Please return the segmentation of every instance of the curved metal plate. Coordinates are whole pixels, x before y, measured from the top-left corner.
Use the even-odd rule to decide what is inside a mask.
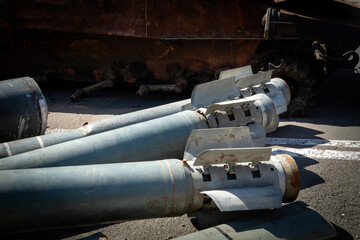
[[[255,74],[245,77],[241,78],[236,81],[236,87],[240,89],[241,89],[254,86],[259,84],[263,84],[270,81],[271,80],[272,72],[274,71],[270,70],[272,71],[268,71]]]
[[[280,208],[282,205],[282,193],[280,188],[276,186],[268,186],[264,187],[254,187],[235,189],[214,190],[208,191],[202,191],[201,193],[206,195],[210,197],[215,203],[219,209],[219,210],[223,212],[228,211],[233,211],[256,210],[261,209]]]
[[[191,103],[194,109],[197,109],[202,107],[206,107],[214,103],[233,99],[240,96],[240,92],[235,85],[235,77],[231,77],[225,79],[217,80],[197,85],[193,88],[191,99]]]

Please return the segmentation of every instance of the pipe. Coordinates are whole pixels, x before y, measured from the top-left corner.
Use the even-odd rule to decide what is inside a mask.
[[[166,84],[162,85],[141,85],[138,90],[135,94],[137,96],[142,96],[147,94],[150,92],[175,92],[177,88],[177,85],[175,84]],[[181,92],[176,92],[179,93]]]
[[[91,85],[80,89],[76,90],[74,94],[72,94],[70,98],[72,101],[76,101],[82,98],[87,94],[98,90],[106,88],[110,88],[114,86],[114,82],[113,79],[109,79]]]

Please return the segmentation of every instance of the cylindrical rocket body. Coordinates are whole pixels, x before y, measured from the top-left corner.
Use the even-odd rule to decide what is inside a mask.
[[[176,216],[186,213],[192,200],[193,189],[191,176],[187,168],[178,160],[165,160],[148,162],[81,166],[0,171],[0,227],[2,234],[13,232],[66,227],[114,222],[126,219],[131,219]]]
[[[181,158],[188,138],[193,129],[199,129],[208,127],[206,118],[194,111],[184,111],[172,115],[117,129],[78,139],[20,154],[10,157],[0,159],[0,170],[58,166],[81,165],[88,164],[111,163],[150,160],[169,158]]]
[[[47,122],[47,106],[46,101],[39,87],[33,79],[29,77],[25,77],[1,81],[0,82],[0,142],[3,142],[35,136],[45,133]],[[8,149],[2,146],[2,150],[7,154]]]
[[[208,210],[219,207],[220,211],[232,211],[277,208],[281,206],[284,200],[295,199],[300,188],[299,184],[295,187],[293,182],[299,182],[298,169],[293,159],[287,155],[275,155],[270,160],[260,163],[258,171],[262,177],[254,177],[252,168],[246,161],[236,165],[232,173],[222,164],[216,164],[209,168],[209,175],[211,180],[204,178],[204,166],[193,166],[194,162],[190,162],[173,159],[157,161],[130,163],[91,165],[45,168],[8,170],[0,171],[0,234],[87,225],[116,222],[122,220],[177,216],[207,208]],[[211,197],[212,201],[205,201],[206,195]],[[230,173],[233,177],[229,178]]]
[[[182,111],[182,107],[190,103],[190,99],[184,100],[143,110],[120,115],[92,123],[80,128],[71,130],[65,132],[49,134],[42,136],[34,137],[0,144],[0,158],[11,156],[41,148],[81,138],[103,132],[149,120],[173,114]]]

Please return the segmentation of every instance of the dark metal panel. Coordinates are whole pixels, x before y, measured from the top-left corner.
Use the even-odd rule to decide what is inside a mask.
[[[193,1],[189,0],[179,1],[154,0],[112,1],[76,1],[64,0],[60,1],[42,0],[34,1],[1,1],[0,6],[0,25],[6,27],[37,29],[43,29],[68,32],[99,34],[122,36],[162,38],[236,38],[261,37],[261,18],[265,11],[255,7],[248,1],[233,0],[229,1],[209,1],[199,0]]]

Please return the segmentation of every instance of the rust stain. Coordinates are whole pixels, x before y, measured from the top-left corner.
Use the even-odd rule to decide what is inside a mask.
[[[236,135],[235,137],[235,134],[230,134],[227,136],[231,139],[235,139]]]
[[[219,155],[219,159],[221,162],[219,163],[224,163],[226,161],[234,161],[234,162],[238,160],[237,156],[234,154],[227,154],[221,153],[220,157]]]
[[[286,186],[285,193],[283,197],[283,201],[286,202],[290,202],[294,201],[297,197],[299,193],[300,187],[300,175],[299,170],[295,161],[290,155],[286,154],[285,153],[282,157],[283,165],[286,175]]]
[[[169,169],[170,175],[171,173],[172,187],[171,202],[171,208],[170,213],[172,214],[174,212],[175,202],[175,186],[173,173],[170,165],[168,161],[166,159],[165,161]]]
[[[162,197],[162,200],[165,204],[168,200],[168,197],[169,196],[165,195]]]
[[[225,135],[212,138],[211,139],[212,141],[221,142],[226,141],[230,141],[236,139],[236,138],[235,134],[231,133],[226,135]]]
[[[152,200],[147,203],[147,208],[150,209],[156,209],[154,210],[160,209],[160,202],[157,200]]]
[[[101,69],[96,69],[92,71],[92,73],[94,76],[96,81],[99,82],[101,81],[103,73],[103,70]]]
[[[72,68],[67,68],[66,71],[66,73],[70,75],[74,75],[75,74],[75,70]]]
[[[203,141],[203,137],[195,137],[190,140],[197,146],[199,145],[199,143]]]

